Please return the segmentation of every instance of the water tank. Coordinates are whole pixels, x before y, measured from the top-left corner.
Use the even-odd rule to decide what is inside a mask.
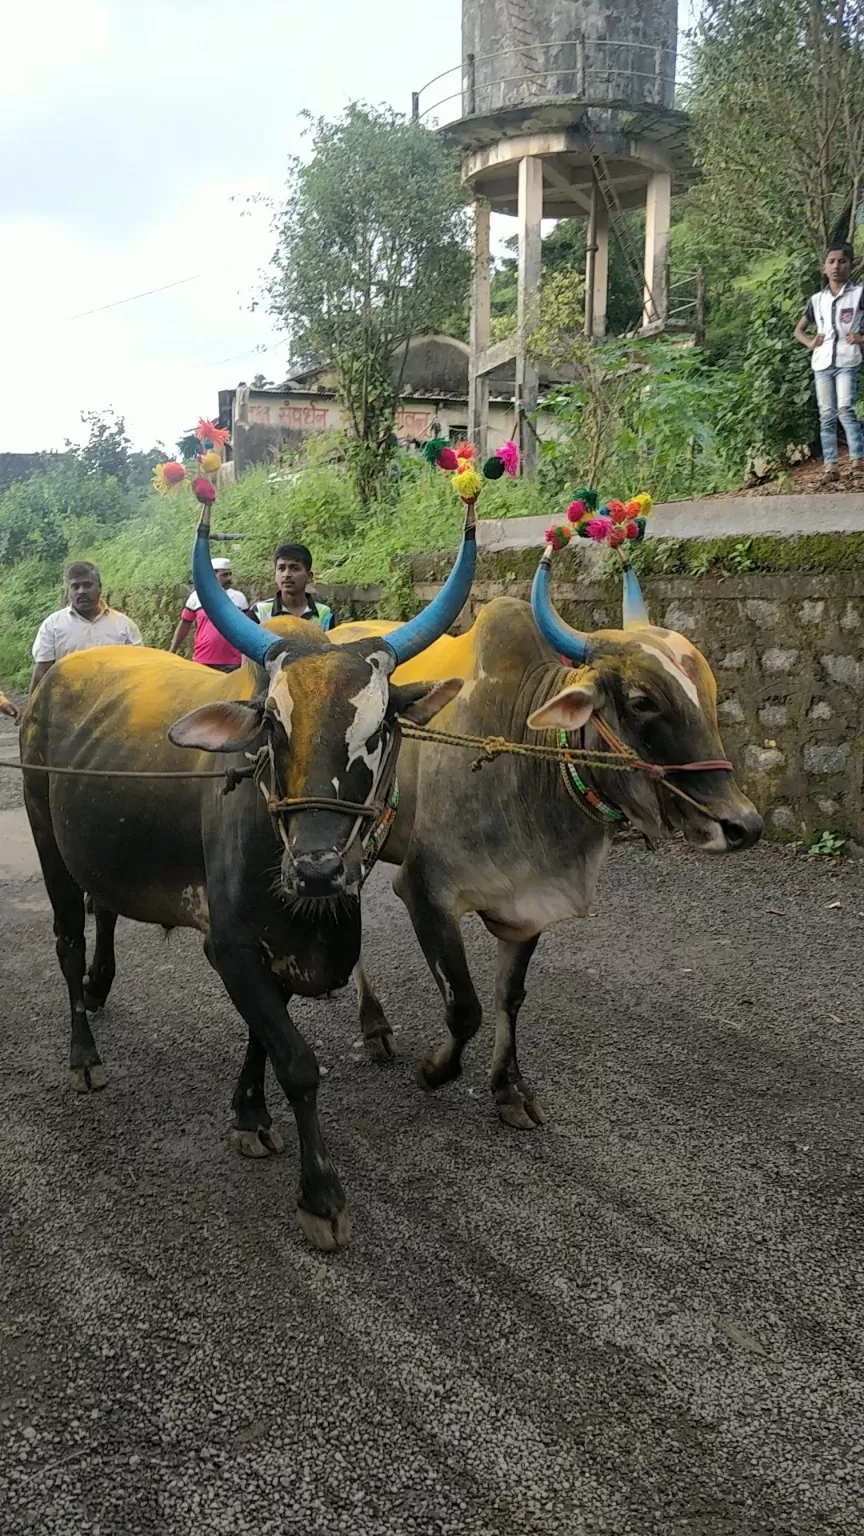
[[[484,116],[513,107],[575,99],[589,106],[635,108],[649,104],[670,109],[674,106],[677,29],[677,0],[463,0],[463,116]]]

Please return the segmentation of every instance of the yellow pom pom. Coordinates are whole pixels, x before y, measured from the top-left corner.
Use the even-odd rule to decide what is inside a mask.
[[[452,476],[452,483],[458,495],[464,500],[472,500],[476,499],[483,487],[483,481],[481,475],[469,464]]]
[[[209,450],[202,455],[200,461],[201,470],[206,474],[212,474],[218,471],[221,467],[221,461],[220,457],[215,451]]]
[[[642,492],[632,499],[640,504],[642,516],[648,516],[653,508],[653,499],[648,493]]]

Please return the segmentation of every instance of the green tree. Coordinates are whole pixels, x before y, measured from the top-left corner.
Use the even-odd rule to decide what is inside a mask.
[[[371,501],[393,451],[395,418],[401,390],[399,355],[413,333],[439,329],[463,301],[469,282],[468,228],[456,157],[437,134],[387,108],[352,103],[338,120],[310,119],[311,159],[291,162],[287,200],[276,222],[278,241],[269,293],[271,308],[291,333],[294,356],[309,361],[326,360],[332,365],[351,428],[350,465],[361,500]]]
[[[864,153],[864,0],[708,0],[693,38],[692,75],[687,103],[693,116],[695,152],[701,178],[688,197],[703,262],[709,270],[740,273],[751,258],[822,250],[847,207],[861,198],[859,181]]]
[[[113,478],[90,469],[80,456],[70,452],[59,456],[44,470],[11,485],[0,498],[0,563],[11,564],[32,555],[48,562],[61,561],[75,542],[80,546],[130,517],[136,509],[135,499]]]
[[[128,484],[130,472],[129,456],[131,443],[126,431],[124,418],[110,409],[101,412],[91,411],[81,413],[81,421],[89,430],[88,440],[83,446],[66,443],[67,448],[73,451],[88,472],[112,477],[120,486]]]

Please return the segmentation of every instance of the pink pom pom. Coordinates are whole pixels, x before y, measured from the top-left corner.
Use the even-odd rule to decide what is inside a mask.
[[[586,528],[586,533],[589,538],[596,542],[603,542],[607,540],[610,530],[613,526],[609,518],[594,518],[587,523]]]
[[[214,503],[216,498],[216,492],[211,482],[205,478],[199,477],[194,480],[192,488],[196,499],[203,505],[208,505]]]
[[[626,536],[628,540],[634,540],[638,539],[640,530],[638,524],[635,520],[631,520],[626,525],[625,530]]]
[[[453,449],[449,447],[445,447],[439,453],[436,460],[437,465],[444,470],[450,471],[454,471],[458,469],[459,465],[458,457]]]
[[[518,447],[514,442],[508,440],[495,451],[495,456],[503,462],[505,473],[514,478],[518,473],[520,458]]]
[[[587,509],[583,501],[577,499],[570,503],[566,513],[568,520],[572,523],[577,523],[585,516]]]
[[[614,548],[620,546],[625,540],[625,532],[623,527],[618,524],[613,524],[609,531],[608,538],[609,545]]]

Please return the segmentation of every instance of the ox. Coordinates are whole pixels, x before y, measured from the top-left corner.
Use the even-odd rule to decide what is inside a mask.
[[[291,620],[277,637],[234,609],[211,572],[208,507],[198,528],[193,559],[194,583],[208,617],[250,659],[236,674],[219,674],[165,653],[117,647],[73,654],[52,668],[31,698],[20,732],[26,806],[53,911],[57,954],[71,1000],[71,1082],[80,1092],[102,1087],[107,1080],[86,1015],[104,1005],[115,974],[114,931],[118,914],[141,922],[195,928],[204,935],[206,955],[248,1027],[248,1048],[233,1098],[235,1147],[257,1158],[282,1149],[264,1099],[264,1075],[267,1056],[297,1120],[301,1168],[297,1218],[310,1242],[326,1251],[344,1244],[350,1229],[343,1191],[325,1145],[317,1115],[318,1063],[286,1011],[292,995],[322,996],[346,984],[360,956],[363,844],[379,816],[399,744],[396,716],[423,722],[457,693],[461,679],[391,685],[395,666],[408,663],[451,625],[471,590],[476,548],[472,506],[456,564],[439,598],[417,618],[388,632],[386,640],[361,639],[337,649],[314,627]],[[96,948],[86,976],[84,891],[94,899]],[[212,778],[213,753],[227,754],[228,780]],[[108,776],[98,779],[77,775],[95,770]]]
[[[440,639],[422,658],[423,677],[463,676],[463,690],[437,717],[434,730],[604,750],[631,751],[649,765],[669,765],[662,777],[642,771],[616,772],[504,754],[472,774],[468,750],[406,741],[399,764],[399,809],[381,858],[398,865],[393,887],[404,902],[446,1006],[447,1038],[419,1069],[420,1085],[433,1090],[460,1075],[462,1051],[481,1025],[481,1007],[467,965],[459,919],[476,911],[498,943],[491,1088],[502,1119],[524,1130],[545,1122],[545,1113],[518,1069],[516,1023],[525,995],[525,976],[541,932],[554,923],[587,915],[614,830],[628,823],[652,841],[677,832],[709,853],[750,848],[761,834],[762,818],[734,783],[718,734],[715,680],[702,654],[682,635],[650,625],[633,571],[625,571],[624,628],[585,636],[569,628],[555,612],[549,598],[548,556],[544,556],[532,592],[532,607],[509,597],[491,601],[467,634]],[[361,965],[355,974],[361,1021],[368,1048],[379,1059],[394,1052],[390,1027]],[[387,637],[387,625],[355,625],[336,631],[334,641],[356,643],[358,635]],[[406,684],[419,675],[416,662],[396,674]]]

